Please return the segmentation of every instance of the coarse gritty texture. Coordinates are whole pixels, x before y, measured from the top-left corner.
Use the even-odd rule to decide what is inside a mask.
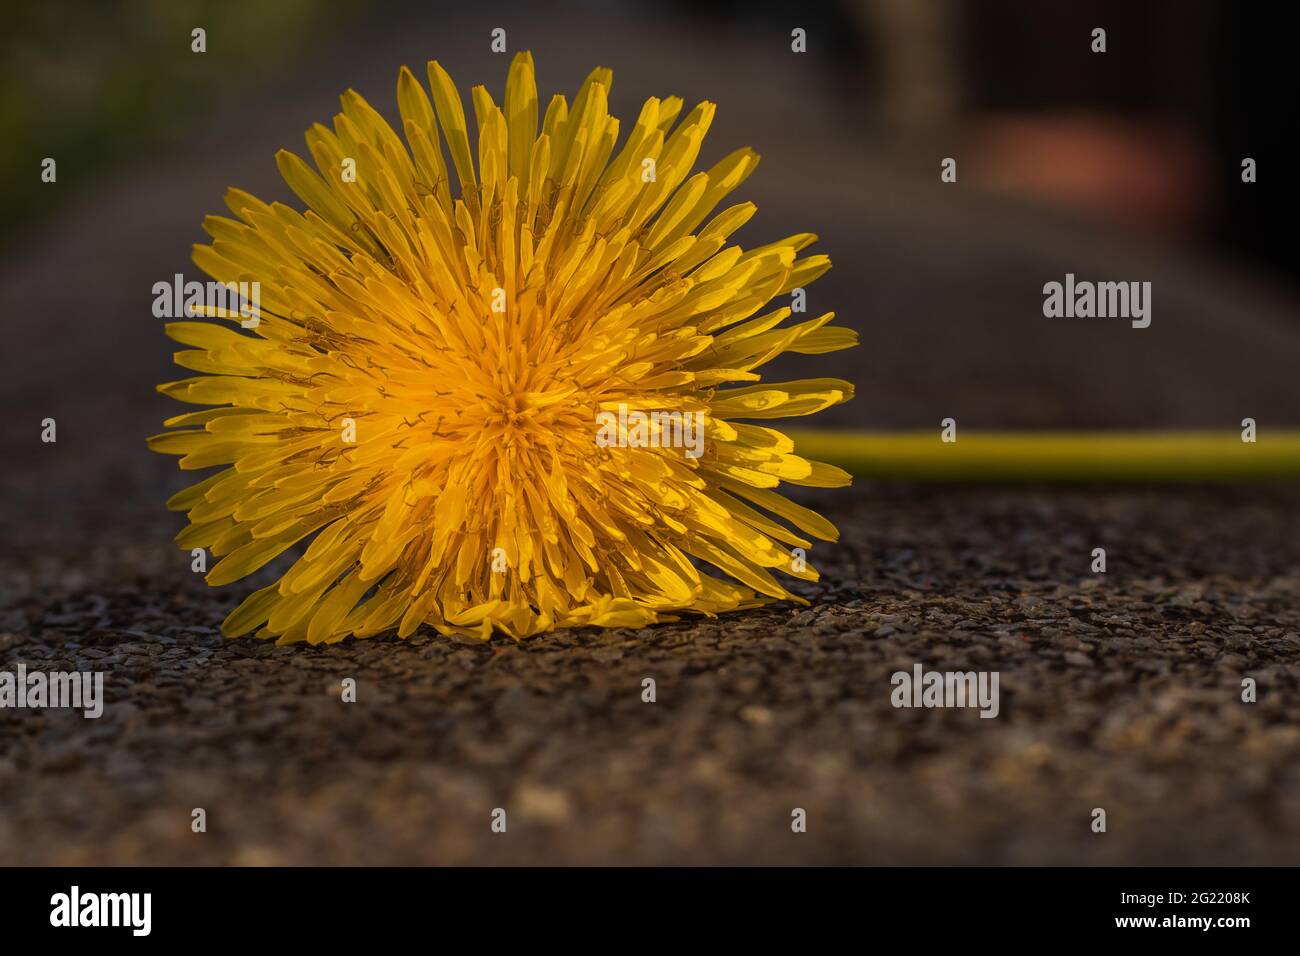
[[[772,608],[645,629],[561,631],[516,644],[500,637],[485,645],[423,633],[402,644],[384,638],[315,649],[221,639],[216,627],[236,595],[209,591],[167,547],[171,530],[149,512],[73,505],[56,519],[90,529],[83,539],[21,519],[3,529],[16,546],[1,558],[0,668],[104,669],[107,706],[99,721],[64,712],[0,711],[0,864],[627,863],[1300,863],[1300,667],[1300,491],[1278,488],[1088,490],[863,486],[837,497],[843,541],[823,553],[824,580],[804,589],[812,608]],[[888,677],[918,663],[936,670],[999,670],[1002,715],[985,721],[973,710],[894,710]],[[1090,550],[1107,547],[1108,574],[1089,574]],[[508,809],[508,834],[489,831],[492,808]],[[1258,680],[1258,703],[1240,702],[1242,676]],[[358,702],[340,702],[341,678],[357,678]],[[790,832],[791,808],[807,809],[808,833]],[[1108,810],[1108,833],[1089,831],[1093,807]],[[207,809],[208,833],[190,833],[192,808]],[[656,678],[658,702],[641,702],[643,678]]]

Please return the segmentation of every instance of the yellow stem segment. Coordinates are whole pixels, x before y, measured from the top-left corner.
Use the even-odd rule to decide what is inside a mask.
[[[873,432],[788,429],[800,456],[841,466],[857,477],[938,481],[1053,481],[1076,482],[1133,481],[1176,482],[1225,482],[1259,480],[1300,479],[1300,430],[1266,430],[1255,443],[1243,442],[1240,431],[1155,431],[1049,432],[959,431],[954,442],[943,442],[938,428],[921,432]]]

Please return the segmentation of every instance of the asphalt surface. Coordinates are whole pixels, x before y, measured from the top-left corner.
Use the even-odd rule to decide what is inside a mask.
[[[9,529],[32,549],[3,558],[0,669],[104,670],[106,707],[97,721],[70,711],[0,710],[0,864],[922,863],[1300,863],[1300,574],[1300,492],[1275,488],[1083,490],[866,486],[820,501],[843,524],[843,541],[811,555],[826,569],[808,608],[782,607],[638,630],[560,632],[525,642],[463,643],[434,635],[290,648],[220,638],[215,627],[243,589],[208,590],[171,545],[165,519],[124,509],[102,516],[85,543],[58,531]],[[926,670],[999,672],[1000,715],[982,720],[974,709],[895,709],[889,677],[920,662]],[[1095,546],[1107,548],[1107,573],[1089,571]],[[1242,677],[1256,679],[1258,702],[1241,702]],[[342,702],[341,680],[356,679],[357,702]],[[793,809],[806,810],[807,833],[791,832]],[[191,832],[192,810],[206,810],[207,832]],[[1090,829],[1096,807],[1107,810],[1107,832]],[[494,809],[506,810],[506,833],[491,831]],[[656,702],[642,701],[644,678],[655,678]]]

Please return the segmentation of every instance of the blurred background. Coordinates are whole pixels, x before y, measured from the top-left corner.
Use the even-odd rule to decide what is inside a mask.
[[[1300,349],[1294,242],[1278,241],[1285,156],[1270,152],[1260,131],[1276,126],[1280,66],[1262,47],[1271,29],[1252,4],[1168,0],[1092,0],[1047,4],[1023,0],[854,0],[802,6],[760,2],[495,3],[483,14],[464,4],[322,0],[128,0],[114,4],[22,3],[8,18],[0,78],[0,171],[5,181],[0,232],[0,309],[8,348],[3,383],[12,438],[31,434],[33,413],[103,434],[106,419],[143,437],[170,411],[151,385],[170,376],[169,347],[149,309],[152,283],[180,271],[196,275],[187,253],[228,184],[297,203],[278,181],[272,154],[284,146],[306,155],[301,132],[337,112],[337,95],[351,85],[392,118],[397,67],[439,57],[467,95],[477,82],[501,93],[509,56],[490,52],[490,30],[505,27],[509,49],[535,52],[541,93],[571,92],[597,62],[615,69],[613,111],[629,122],[646,96],[674,93],[720,106],[702,163],[748,143],[765,161],[740,192],[761,209],[738,239],[752,245],[797,231],[817,231],[837,267],[810,290],[811,314],[832,308],[863,337],[859,351],[788,362],[774,372],[840,374],[857,382],[859,398],[817,423],[930,428],[949,415],[970,427],[1235,426],[1246,415],[1266,426],[1300,423],[1294,368]],[[1140,332],[1117,320],[1045,319],[1041,287],[1068,272],[1084,279],[1153,282],[1153,325]],[[57,183],[39,181],[44,157],[57,159]],[[807,30],[807,53],[791,52],[791,29]],[[1258,161],[1258,183],[1241,182],[1244,157]],[[957,183],[940,182],[940,162],[957,160]],[[190,30],[207,32],[207,53],[192,53]],[[1107,30],[1105,54],[1090,51],[1095,27]]]

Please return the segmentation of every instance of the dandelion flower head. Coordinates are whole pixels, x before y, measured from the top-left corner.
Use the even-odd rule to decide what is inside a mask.
[[[204,305],[197,320],[168,323],[178,364],[196,374],[158,390],[202,409],[173,417],[150,447],[179,457],[181,469],[221,469],[172,497],[168,506],[189,516],[177,543],[219,557],[205,579],[214,586],[233,582],[288,554],[287,571],[243,600],[223,624],[224,633],[320,643],[430,626],[445,634],[524,637],[560,626],[641,626],[691,612],[711,615],[796,597],[780,579],[818,577],[802,557],[812,538],[834,540],[835,527],[777,491],[782,483],[819,487],[847,485],[846,472],[796,455],[793,441],[764,421],[814,413],[852,397],[851,384],[835,379],[764,382],[759,370],[782,352],[819,354],[855,345],[854,332],[831,324],[833,313],[791,322],[790,296],[830,268],[826,255],[801,255],[817,238],[806,232],[746,250],[728,240],[756,211],[753,203],[722,204],[759,164],[756,152],[742,147],[704,171],[692,172],[716,107],[704,101],[685,114],[679,97],[649,98],[624,136],[606,106],[613,74],[595,68],[571,102],[557,95],[541,110],[531,54],[513,59],[501,105],[481,85],[473,90],[474,138],[457,88],[437,61],[428,64],[428,89],[405,67],[397,83],[400,134],[355,91],[345,92],[331,128],[317,123],[305,136],[314,167],[288,150],[277,154],[278,169],[306,210],[231,189],[225,199],[234,216],[204,220],[212,242],[194,247],[194,263],[219,283],[257,283],[253,312]]]

